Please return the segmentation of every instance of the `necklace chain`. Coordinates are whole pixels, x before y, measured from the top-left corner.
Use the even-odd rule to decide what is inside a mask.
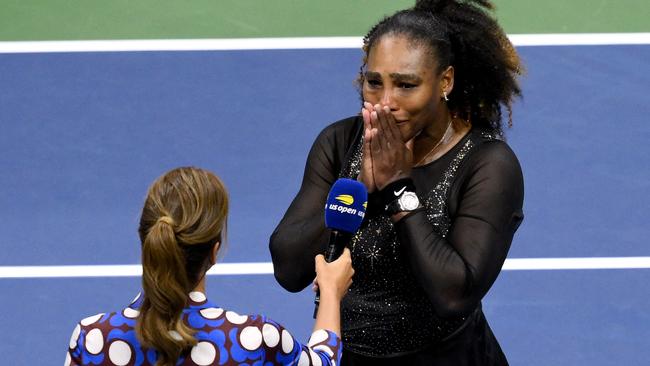
[[[434,150],[441,145],[441,144],[446,138],[448,133],[449,133],[452,122],[452,119],[450,118],[447,126],[445,131],[441,137],[435,145],[427,153],[413,166],[419,166],[425,159],[429,157]]]

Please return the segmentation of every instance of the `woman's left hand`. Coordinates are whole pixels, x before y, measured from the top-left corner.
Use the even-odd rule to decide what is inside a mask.
[[[403,142],[401,133],[398,128],[395,120],[388,106],[375,105],[371,114],[372,134],[370,147],[372,158],[372,163],[374,182],[377,188],[380,190],[393,181],[410,176],[412,165],[413,156],[412,149],[413,141]]]

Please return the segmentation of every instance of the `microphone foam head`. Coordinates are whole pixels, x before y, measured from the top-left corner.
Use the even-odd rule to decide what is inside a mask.
[[[367,190],[363,184],[355,180],[343,178],[337,180],[332,187],[328,195],[325,207],[325,223],[327,228],[351,233],[355,233],[360,226],[365,215],[367,204]]]

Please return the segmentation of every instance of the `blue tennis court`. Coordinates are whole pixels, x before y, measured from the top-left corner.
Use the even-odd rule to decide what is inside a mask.
[[[147,186],[164,171],[180,165],[194,165],[213,170],[224,179],[232,199],[226,262],[270,262],[267,239],[299,187],[307,152],[318,132],[330,123],[358,112],[359,102],[353,83],[362,53],[354,49],[234,51],[38,53],[0,54],[0,244],[0,266],[139,264],[137,221]],[[650,84],[650,46],[646,45],[519,47],[528,71],[522,80],[524,98],[515,105],[514,127],[506,134],[523,167],[526,186],[525,219],[514,240],[509,258],[620,257],[647,257],[650,232],[647,215],[650,204],[650,139],[648,91]],[[512,365],[647,365],[650,359],[650,288],[647,268],[576,270],[504,270],[484,302],[486,315]],[[71,331],[81,317],[124,307],[140,289],[138,277],[78,277],[74,278],[0,278],[0,291],[4,300],[0,306],[0,349],[7,365],[61,365]],[[280,288],[271,274],[210,276],[207,291],[216,303],[239,311],[265,313],[290,328],[299,338],[306,339],[311,329],[312,293],[289,294]]]

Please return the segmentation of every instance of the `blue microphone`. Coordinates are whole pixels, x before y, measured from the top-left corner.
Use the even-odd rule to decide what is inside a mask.
[[[328,263],[338,258],[351,237],[359,228],[365,215],[367,204],[367,190],[363,184],[355,180],[343,178],[337,180],[332,187],[329,192],[325,206],[325,226],[333,231],[332,232],[325,257]]]
[[[359,228],[365,216],[367,205],[367,190],[364,185],[356,180],[341,178],[336,181],[330,190],[325,206],[325,224],[331,231],[327,249],[325,255],[325,261],[331,262],[337,259],[341,254],[353,235]],[[314,318],[316,318],[319,302],[319,293],[317,292],[315,302]]]

